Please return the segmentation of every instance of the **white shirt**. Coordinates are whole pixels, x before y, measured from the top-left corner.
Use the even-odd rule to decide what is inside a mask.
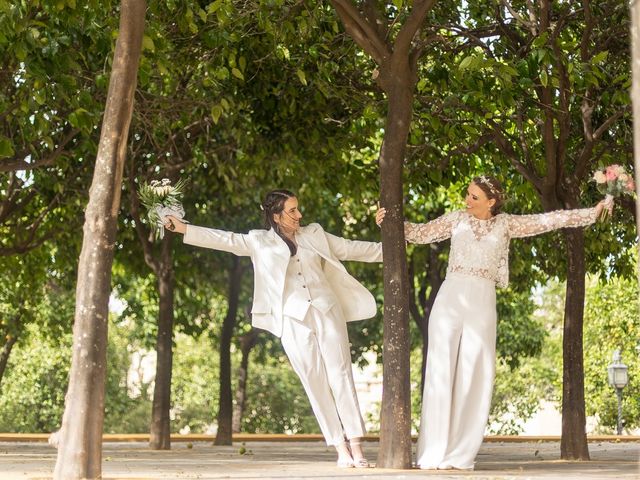
[[[290,257],[284,284],[283,303],[283,314],[298,320],[303,320],[309,308],[313,307],[324,313],[330,310],[337,302],[336,296],[330,286],[323,269],[323,261],[322,257],[310,249],[303,246],[298,246],[296,255]]]

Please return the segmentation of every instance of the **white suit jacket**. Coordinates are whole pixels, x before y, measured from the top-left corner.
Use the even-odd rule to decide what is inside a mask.
[[[272,230],[253,230],[246,234],[241,234],[215,229],[188,225],[184,237],[184,243],[197,246],[230,252],[240,256],[250,256],[254,267],[254,294],[252,310],[252,325],[270,332],[279,337],[282,333],[283,313],[283,293],[287,267],[290,259],[290,251],[284,241]],[[376,312],[376,303],[372,294],[348,273],[340,261],[349,260],[369,262],[382,262],[382,245],[378,242],[354,241],[341,238],[325,232],[319,224],[311,224],[300,229],[296,234],[298,244],[312,250],[322,257],[325,275],[331,286],[341,307],[346,321],[353,321],[373,317]]]

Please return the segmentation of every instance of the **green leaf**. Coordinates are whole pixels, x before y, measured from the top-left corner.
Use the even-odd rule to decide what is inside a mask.
[[[222,5],[222,0],[215,0],[215,1],[208,5],[207,8],[207,13],[211,14],[212,13],[216,12]]]
[[[475,56],[467,56],[461,61],[459,65],[459,69],[462,70],[473,69],[476,60]]]
[[[27,57],[27,49],[24,43],[25,42],[18,42],[15,46],[15,54],[17,59],[21,61],[25,60]]]
[[[10,157],[14,155],[15,153],[12,143],[8,138],[4,137],[0,137],[0,157],[4,158],[5,157]]]
[[[211,110],[211,113],[214,123],[217,124],[223,112],[223,107],[219,105],[214,105]]]
[[[232,71],[233,76],[242,80],[244,80],[244,76],[241,71],[237,68],[232,68],[231,73]]]
[[[69,115],[68,120],[71,125],[75,128],[88,129],[92,127],[93,123],[90,116],[88,111],[83,108],[78,108],[73,112]]]
[[[603,51],[593,56],[591,62],[593,64],[599,64],[603,62],[607,59],[609,52],[607,51]]]
[[[155,45],[151,37],[144,35],[142,44],[143,50],[148,50],[152,52],[156,51],[155,50]]]
[[[296,72],[297,75],[301,83],[306,86],[307,84],[307,82],[305,74],[301,69],[297,69]]]
[[[540,81],[542,85],[542,86],[547,87],[548,85],[548,76],[546,70],[542,70],[540,73]]]

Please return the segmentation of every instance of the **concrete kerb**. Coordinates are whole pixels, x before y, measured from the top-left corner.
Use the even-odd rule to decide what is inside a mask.
[[[323,436],[319,434],[297,434],[293,435],[283,434],[241,434],[233,434],[233,442],[316,442],[323,441]],[[494,435],[484,437],[484,443],[493,443],[497,442],[508,443],[560,442],[560,436],[495,435]],[[0,433],[0,442],[47,442],[50,434],[46,433]],[[587,437],[588,443],[601,442],[619,443],[624,442],[640,442],[640,436],[634,435],[592,435]],[[149,434],[139,433],[137,434],[103,434],[103,442],[149,442]],[[215,442],[216,435],[198,434],[171,434],[171,442]],[[367,435],[362,439],[366,442],[379,442],[379,435]],[[415,435],[412,439],[414,443],[418,440]]]

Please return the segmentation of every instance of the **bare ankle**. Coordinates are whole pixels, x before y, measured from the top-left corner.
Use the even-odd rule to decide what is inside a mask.
[[[364,458],[364,454],[362,448],[362,439],[358,437],[359,438],[353,438],[349,440],[349,443],[351,454],[354,460],[356,460]]]

